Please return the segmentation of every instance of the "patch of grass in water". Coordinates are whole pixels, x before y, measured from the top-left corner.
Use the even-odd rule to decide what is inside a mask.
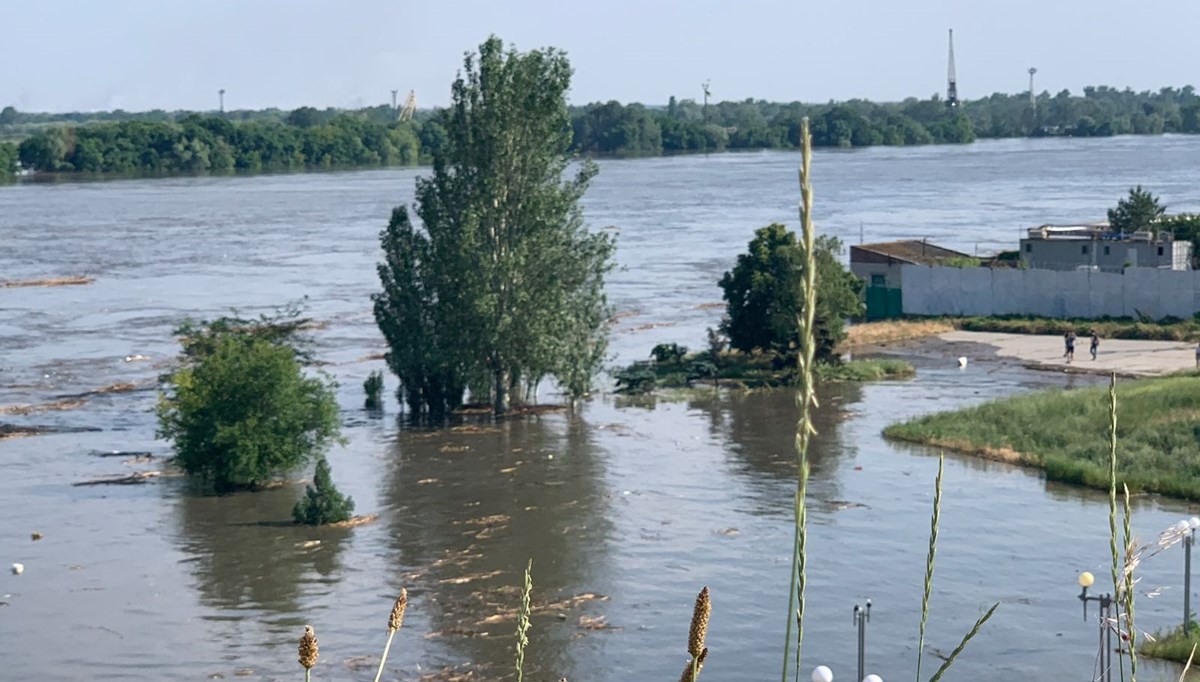
[[[1108,463],[1110,443],[1105,419],[1108,410],[1107,387],[1098,387],[1067,391],[1055,390],[1016,396],[965,409],[930,415],[887,427],[883,434],[892,439],[945,448],[1042,468],[1048,479],[1100,489],[1109,488]],[[1191,373],[1127,382],[1117,386],[1122,408],[1117,434],[1122,453],[1118,470],[1118,487],[1127,484],[1132,491],[1155,493],[1200,501],[1200,374]]]
[[[1194,649],[1200,650],[1200,626],[1193,622],[1189,632],[1185,635],[1182,626],[1175,628],[1167,633],[1155,633],[1153,642],[1148,638],[1141,648],[1141,654],[1150,657],[1184,663],[1188,661]]]

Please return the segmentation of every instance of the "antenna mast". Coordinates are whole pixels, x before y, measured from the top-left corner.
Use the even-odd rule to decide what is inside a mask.
[[[948,83],[946,101],[946,106],[952,108],[958,106],[957,82],[955,70],[953,39],[953,30],[949,29],[949,36],[948,73]]]
[[[1029,79],[1029,91],[1030,105],[1036,114],[1036,98],[1034,88],[1034,76],[1037,72],[1036,67],[1031,67],[1028,69]]]
[[[708,121],[708,104],[710,93],[709,85],[710,81],[706,80],[702,85],[704,98],[703,111],[703,119],[706,124]]]

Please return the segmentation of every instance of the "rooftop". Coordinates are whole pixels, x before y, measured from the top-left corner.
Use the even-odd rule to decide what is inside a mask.
[[[936,265],[952,259],[969,258],[967,254],[937,246],[922,240],[900,240],[896,241],[851,246],[851,261],[855,261],[855,251],[858,250],[887,257],[909,263],[924,265]]]

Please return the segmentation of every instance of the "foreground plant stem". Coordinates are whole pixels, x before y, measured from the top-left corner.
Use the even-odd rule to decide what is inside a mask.
[[[796,402],[800,412],[795,431],[795,447],[799,471],[799,476],[794,503],[794,536],[782,681],[787,682],[792,642],[792,620],[795,619],[795,673],[799,674],[803,636],[803,622],[805,603],[807,518],[806,497],[809,474],[808,448],[811,436],[816,433],[813,423],[812,410],[818,406],[814,381],[814,338],[816,295],[816,272],[815,231],[812,220],[811,158],[812,154],[808,119],[804,118],[801,127],[801,167],[799,173],[801,196],[800,210],[802,259],[802,309],[798,315],[799,345],[797,356],[798,380]]]
[[[916,681],[920,682],[922,664],[923,648],[931,595],[939,525],[943,475],[944,471],[944,456],[939,456],[939,467],[935,483],[935,492],[931,522],[930,538],[928,548],[920,624],[917,657]]]

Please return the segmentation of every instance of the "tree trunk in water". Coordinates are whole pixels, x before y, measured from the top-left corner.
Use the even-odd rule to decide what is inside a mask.
[[[509,381],[508,372],[501,370],[495,371],[494,388],[494,413],[498,415],[503,414],[508,411],[509,403]]]

